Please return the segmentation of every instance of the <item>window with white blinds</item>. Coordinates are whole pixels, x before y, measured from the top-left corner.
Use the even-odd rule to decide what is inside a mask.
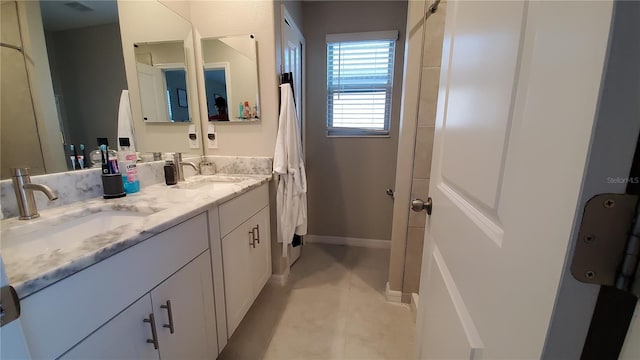
[[[395,48],[395,44],[398,34],[397,30],[386,32],[376,32],[327,35],[327,122],[328,136],[388,136],[390,124]]]

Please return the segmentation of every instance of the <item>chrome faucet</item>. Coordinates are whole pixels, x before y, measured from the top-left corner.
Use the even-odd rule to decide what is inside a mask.
[[[193,168],[196,172],[197,173],[199,173],[199,168],[192,162],[182,161],[182,153],[178,152],[174,153],[174,164],[176,165],[176,169],[178,181],[185,181],[184,172],[182,168],[184,166],[189,166]]]
[[[12,177],[12,181],[18,205],[20,215],[19,220],[27,220],[36,218],[40,216],[37,209],[33,191],[42,191],[48,198],[51,201],[58,199],[56,192],[48,186],[44,185],[31,183],[30,174],[30,169],[26,167],[24,168],[11,168]]]

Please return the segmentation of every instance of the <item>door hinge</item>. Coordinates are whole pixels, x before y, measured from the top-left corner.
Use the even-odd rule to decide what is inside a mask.
[[[637,296],[640,294],[640,283],[636,283],[637,274],[640,251],[640,206],[637,195],[619,194],[600,194],[593,197],[586,203],[579,231],[571,266],[571,274],[578,280],[582,282],[615,287],[621,290],[630,292]]]

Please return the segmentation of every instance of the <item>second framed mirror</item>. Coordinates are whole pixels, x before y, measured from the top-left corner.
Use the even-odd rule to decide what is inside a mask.
[[[201,39],[202,51],[203,75],[208,121],[232,123],[237,122],[255,122],[260,120],[260,111],[258,87],[258,69],[255,39],[253,35],[243,35]]]

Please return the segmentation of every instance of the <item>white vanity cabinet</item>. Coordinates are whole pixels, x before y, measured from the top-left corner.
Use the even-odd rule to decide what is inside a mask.
[[[218,355],[214,308],[207,213],[198,215],[70,276],[21,300],[23,327],[32,359],[76,358],[143,359],[147,358],[180,359],[214,358]],[[154,315],[159,352],[147,340],[153,338],[150,323],[143,321]],[[174,334],[164,324],[170,325],[167,302],[171,304]]]
[[[210,259],[207,251],[188,264],[104,325],[60,358],[82,360],[91,358],[112,359],[194,359],[206,359],[218,354],[214,328],[215,318],[213,310],[213,294]]]
[[[223,267],[226,310],[227,330],[228,338],[231,336],[268,280],[271,274],[271,248],[268,186],[265,184],[249,192],[220,205],[219,212]]]

